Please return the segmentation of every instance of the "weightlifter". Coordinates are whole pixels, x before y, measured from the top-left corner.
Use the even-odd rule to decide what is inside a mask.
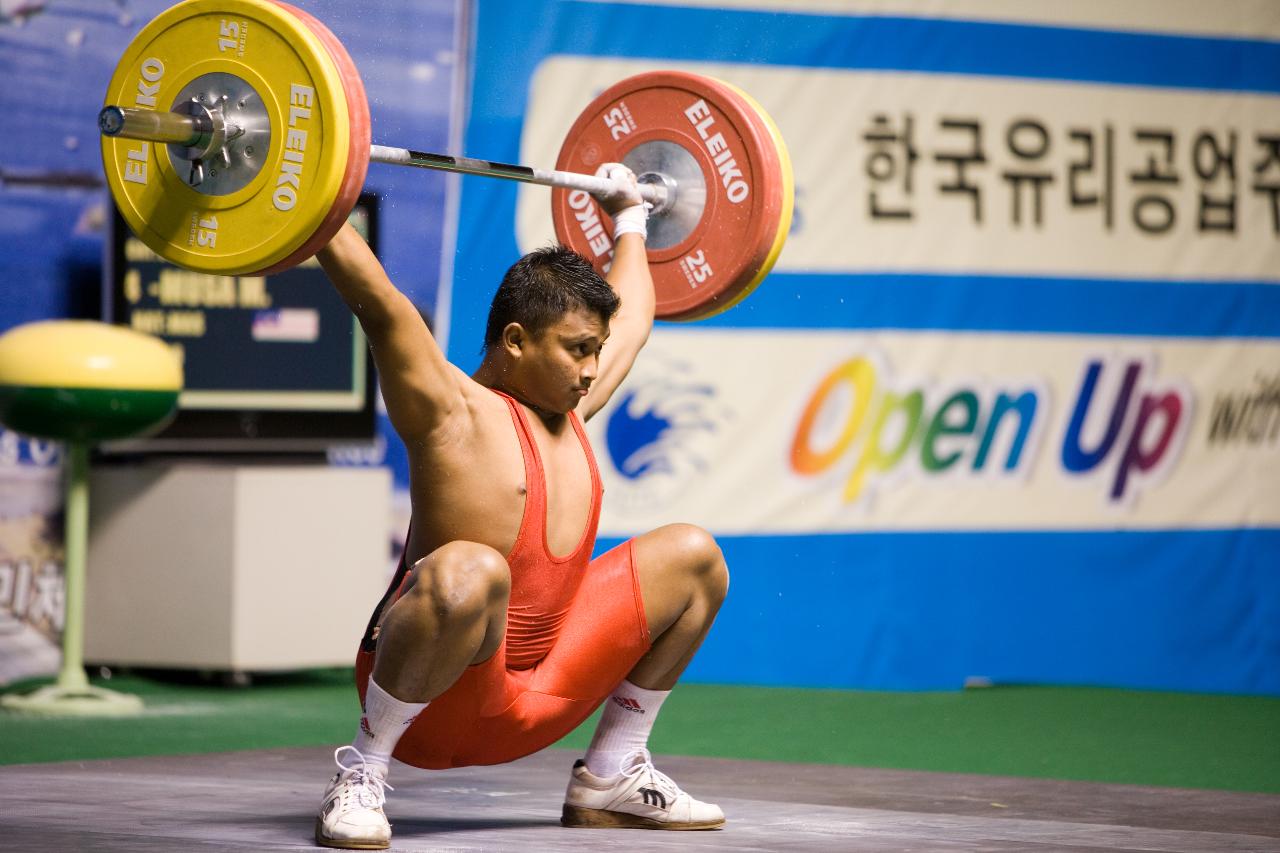
[[[693,799],[653,765],[646,743],[659,709],[709,630],[729,586],[725,560],[711,535],[691,525],[671,525],[637,537],[592,560],[602,492],[599,472],[581,424],[603,408],[629,371],[653,324],[655,299],[645,251],[647,212],[630,169],[610,163],[599,172],[627,188],[599,201],[615,222],[615,255],[606,281],[581,257],[561,247],[531,252],[508,269],[490,307],[482,364],[471,377],[447,361],[413,304],[395,288],[370,250],[348,225],[318,254],[325,271],[368,335],[389,417],[410,453],[412,518],[404,556],[386,594],[374,612],[358,653],[357,676],[363,711],[354,742],[335,751],[338,770],[326,789],[314,832],[318,845],[376,850],[390,846],[390,827],[383,810],[390,757],[428,769],[504,763],[540,750],[564,736],[604,703],[603,716],[585,755],[571,770],[561,821],[565,826],[711,830],[725,823],[719,807]]]

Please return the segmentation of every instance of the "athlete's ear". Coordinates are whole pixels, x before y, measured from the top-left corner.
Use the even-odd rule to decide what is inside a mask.
[[[514,358],[519,358],[528,342],[529,337],[526,331],[519,322],[510,322],[502,331],[502,344],[510,356]]]

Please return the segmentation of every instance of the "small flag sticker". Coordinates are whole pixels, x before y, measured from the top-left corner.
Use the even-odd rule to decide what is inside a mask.
[[[292,309],[262,310],[254,312],[252,327],[252,337],[254,341],[292,343],[314,343],[319,337],[319,314],[315,309]]]

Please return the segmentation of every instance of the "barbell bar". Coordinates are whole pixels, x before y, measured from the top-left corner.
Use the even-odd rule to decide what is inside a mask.
[[[605,271],[613,253],[610,222],[593,197],[619,192],[617,183],[591,174],[604,162],[622,162],[638,175],[641,197],[652,204],[647,251],[660,318],[686,320],[713,315],[740,301],[772,269],[789,229],[794,185],[784,142],[767,113],[746,93],[714,78],[678,71],[645,72],[626,79],[601,92],[577,118],[553,171],[372,144],[367,100],[358,71],[338,39],[317,18],[280,0],[186,0],[156,16],[129,44],[112,78],[99,118],[105,172],[113,198],[131,229],[159,255],[181,266],[218,275],[269,274],[303,261],[324,246],[348,216],[371,161],[513,180],[550,186],[556,236]]]
[[[593,195],[609,195],[624,192],[625,186],[610,179],[580,173],[540,169],[473,158],[447,155],[373,144],[369,154],[370,162],[413,167],[511,180],[526,183],[583,191]],[[222,127],[229,141],[239,135],[240,128],[214,117],[108,105],[100,111],[98,125],[104,136],[148,141],[202,150],[201,160],[218,155],[221,147],[215,144],[217,128]],[[653,206],[651,213],[662,213],[674,199],[679,184],[669,176],[651,171],[638,176],[640,197]]]

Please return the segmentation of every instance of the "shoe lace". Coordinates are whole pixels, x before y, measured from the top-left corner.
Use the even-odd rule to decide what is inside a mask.
[[[650,776],[651,783],[668,796],[668,802],[673,802],[683,792],[673,780],[654,766],[651,754],[648,749],[643,747],[633,749],[626,753],[622,761],[622,776],[629,778],[635,778],[647,772]]]
[[[383,777],[372,769],[361,752],[353,746],[348,745],[335,749],[334,758],[347,789],[354,797],[357,804],[363,808],[378,809],[386,802],[386,791],[394,790]]]

